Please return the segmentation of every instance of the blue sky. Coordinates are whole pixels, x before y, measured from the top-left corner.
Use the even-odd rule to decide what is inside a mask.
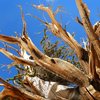
[[[86,38],[86,35],[84,30],[80,25],[75,22],[75,18],[78,16],[79,18],[79,14],[75,3],[75,0],[27,0],[29,1],[23,0],[0,0],[0,34],[9,35],[9,36],[13,36],[15,35],[14,32],[21,34],[22,28],[22,22],[21,18],[20,9],[19,10],[18,5],[22,5],[23,11],[24,11],[25,17],[27,24],[27,28],[29,35],[35,44],[39,49],[41,49],[40,44],[40,42],[38,42],[42,39],[43,33],[43,29],[44,27],[39,21],[28,16],[26,15],[29,13],[33,14],[37,16],[42,19],[46,20],[50,21],[49,16],[48,18],[47,14],[32,7],[32,4],[43,4],[47,6],[52,6],[54,11],[57,7],[58,6],[63,6],[62,10],[64,11],[62,12],[60,12],[56,17],[56,18],[60,23],[65,25],[65,24],[69,25],[67,27],[67,29],[70,33],[75,32],[76,36],[75,37],[79,43],[81,39],[82,38]],[[100,20],[100,1],[98,0],[84,0],[84,2],[86,2],[90,10],[91,10],[90,17],[92,23],[93,25],[96,21]],[[0,71],[0,77],[6,78],[11,77],[16,73],[12,67],[11,72],[12,73],[8,73],[8,71],[4,69],[7,67],[1,65],[4,64],[9,64],[11,61],[2,54],[0,52],[0,58],[1,56],[0,63]],[[51,39],[53,42],[54,38],[50,33]],[[2,45],[0,42],[0,47],[2,47]],[[45,17],[45,19],[44,19],[43,14]],[[42,33],[39,33],[40,32]]]

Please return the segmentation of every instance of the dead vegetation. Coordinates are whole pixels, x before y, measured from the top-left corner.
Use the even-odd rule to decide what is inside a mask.
[[[41,78],[38,80],[38,87],[35,83],[34,85],[34,80],[31,78],[29,74],[24,75],[22,83],[19,84],[21,85],[16,85],[16,81],[14,86],[10,85],[9,83],[0,78],[1,86],[4,86],[4,90],[0,93],[0,98],[1,100],[7,97],[8,95],[10,100],[99,100],[100,98],[100,93],[99,95],[100,89],[100,60],[100,25],[99,21],[96,25],[92,26],[92,25],[89,18],[90,12],[86,4],[81,1],[83,0],[76,0],[77,7],[79,11],[81,17],[81,21],[78,17],[77,22],[82,25],[86,32],[88,37],[89,42],[88,49],[83,48],[74,38],[70,33],[63,29],[61,25],[57,21],[55,18],[55,15],[49,7],[45,7],[44,5],[32,5],[39,10],[42,10],[48,13],[49,16],[51,20],[51,23],[47,23],[42,21],[47,28],[56,36],[60,38],[71,47],[71,49],[75,51],[76,56],[77,55],[82,71],[73,64],[67,61],[63,60],[59,58],[51,57],[41,52],[34,44],[29,37],[26,31],[26,22],[25,22],[23,13],[22,12],[23,30],[22,35],[23,36],[19,37],[6,36],[2,34],[0,34],[0,40],[11,44],[17,44],[20,48],[21,49],[20,56],[16,56],[8,51],[4,48],[0,48],[0,52],[7,56],[7,57],[13,61],[13,62],[10,66],[14,66],[18,67],[22,70],[20,66],[21,65],[23,65],[26,70],[29,69],[30,73],[36,73],[31,69],[35,68],[38,72],[39,70],[37,77]],[[71,89],[70,86],[64,85],[68,83],[66,82],[70,82],[72,83],[77,85]],[[43,91],[43,87],[46,87],[46,84],[48,88],[46,92]],[[59,85],[63,85],[63,91],[60,86],[60,90],[57,90]],[[56,83],[50,82],[46,83],[47,80],[52,81]],[[56,78],[53,80],[54,77],[55,76],[57,77]],[[65,84],[61,84],[61,83],[65,82]],[[20,80],[20,75],[18,77]],[[60,80],[60,84],[58,83]],[[26,57],[27,54],[27,59]]]

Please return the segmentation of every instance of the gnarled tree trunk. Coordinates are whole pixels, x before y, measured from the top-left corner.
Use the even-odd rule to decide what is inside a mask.
[[[47,12],[51,20],[51,23],[46,23],[42,21],[45,26],[56,36],[60,38],[72,48],[72,50],[75,50],[75,52],[78,58],[82,70],[81,70],[74,65],[67,61],[65,61],[59,58],[53,58],[46,55],[39,50],[34,44],[29,37],[26,32],[26,23],[24,19],[23,13],[22,12],[23,28],[23,32],[21,37],[14,37],[2,35],[0,35],[0,40],[9,43],[13,44],[17,44],[21,49],[21,55],[20,57],[16,56],[3,48],[0,48],[0,52],[7,56],[10,60],[11,59],[14,63],[10,65],[18,65],[22,64],[27,70],[27,66],[32,71],[31,69],[33,68],[40,72],[37,72],[44,75],[40,76],[42,75],[37,76],[45,81],[54,81],[59,83],[60,84],[65,86],[68,80],[70,82],[77,85],[76,86],[75,88],[68,88],[57,92],[57,85],[59,84],[54,84],[51,89],[51,91],[54,91],[54,94],[50,93],[50,90],[47,98],[42,94],[40,90],[36,88],[32,82],[30,81],[28,76],[26,75],[23,80],[23,84],[22,84],[24,88],[28,88],[26,90],[19,86],[20,87],[15,87],[11,85],[5,81],[1,79],[0,80],[0,81],[5,88],[1,93],[0,95],[0,99],[1,99],[9,95],[11,99],[15,98],[19,100],[64,100],[68,99],[83,100],[99,100],[100,98],[100,78],[99,80],[100,72],[99,74],[100,68],[100,36],[97,34],[100,34],[99,30],[100,24],[93,26],[92,25],[89,18],[89,11],[87,5],[80,0],[76,0],[77,7],[79,11],[82,21],[77,20],[82,25],[86,32],[88,37],[89,41],[88,49],[87,50],[82,47],[72,36],[69,32],[65,31],[55,18],[54,14],[50,8],[42,5],[34,5],[32,6],[40,10]],[[26,59],[24,55],[26,52],[30,55],[31,59],[30,58]],[[46,80],[44,74],[45,72],[48,78]],[[49,77],[53,77],[55,76],[57,77],[53,79]],[[29,88],[30,86],[30,90],[29,92]]]

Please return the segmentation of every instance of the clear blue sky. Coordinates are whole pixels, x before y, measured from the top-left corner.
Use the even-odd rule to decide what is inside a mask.
[[[75,21],[75,17],[78,16],[79,16],[77,8],[75,2],[75,0],[26,0],[0,0],[0,34],[8,35],[13,36],[15,35],[14,32],[21,34],[22,28],[22,23],[20,11],[18,7],[18,5],[22,5],[22,6],[25,16],[25,18],[27,22],[27,28],[29,35],[38,48],[40,48],[41,50],[39,42],[42,38],[43,34],[43,25],[38,21],[37,20],[32,18],[28,16],[26,16],[27,13],[30,13],[35,15],[43,19],[43,13],[43,12],[33,8],[32,5],[33,4],[43,4],[47,6],[50,5],[54,8],[53,9],[54,11],[57,7],[58,6],[63,6],[62,10],[64,11],[63,14],[59,13],[56,18],[57,18],[58,21],[63,24],[68,24],[67,29],[70,33],[75,32],[76,36],[75,37],[78,41],[79,43],[81,38],[86,38],[86,35],[83,28],[78,24]],[[91,14],[90,18],[93,25],[96,21],[100,20],[100,1],[98,0],[84,0],[87,4],[90,10],[91,10]],[[6,66],[0,68],[0,77],[6,78],[11,77],[16,73],[12,67],[11,72],[12,73],[8,73],[8,72],[9,71],[5,70]],[[11,61],[2,54],[0,52],[0,66],[2,66],[2,64],[9,64]],[[1,43],[0,42],[0,47],[2,47]],[[47,14],[46,16],[44,12],[44,15],[47,17]],[[49,18],[47,18],[45,19],[49,20]],[[62,18],[61,20],[61,16],[62,14]],[[38,34],[40,32],[42,32],[42,33]],[[52,39],[53,40],[54,40],[53,36]]]

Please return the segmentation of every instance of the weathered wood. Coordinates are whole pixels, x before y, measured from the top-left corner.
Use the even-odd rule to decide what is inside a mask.
[[[76,0],[76,3],[81,17],[83,25],[87,34],[90,41],[90,43],[92,43],[96,52],[98,56],[99,61],[100,59],[100,41],[98,37],[95,33],[93,29],[92,25],[89,19],[89,17],[87,13],[87,9],[85,7],[86,5],[81,1],[83,0]]]
[[[11,96],[11,97],[16,99],[19,100],[47,100],[45,99],[44,98],[37,95],[34,95],[22,88],[17,88],[13,86],[7,82],[5,81],[1,78],[0,77],[0,82],[4,84],[5,89],[1,92],[0,93],[0,100],[4,99],[3,98],[7,96]]]
[[[72,36],[69,32],[66,32],[56,20],[54,15],[51,9],[47,7],[45,7],[42,5],[37,5],[39,6],[34,5],[32,6],[36,8],[44,11],[47,12],[52,21],[52,23],[50,23],[51,26],[52,24],[52,29],[50,29],[51,32],[55,35],[63,40],[74,50],[75,50],[75,52],[77,55],[79,59],[79,61],[84,72],[87,73],[88,73],[88,69],[89,65],[88,64],[89,59],[88,55],[89,57],[88,52],[89,51],[87,51],[83,48],[81,46]],[[84,53],[85,54],[87,54],[85,57],[87,59],[84,59]],[[49,30],[49,25],[49,23],[47,26]]]
[[[40,51],[36,48],[36,47],[28,37],[26,37],[27,39],[26,38],[27,43],[21,39],[18,39],[21,41],[17,43],[19,43],[19,45],[20,45],[33,57],[37,64],[44,67],[49,70],[54,72],[55,73],[59,75],[66,80],[70,81],[71,82],[75,83],[81,86],[87,86],[89,83],[88,77],[83,74],[85,73],[83,73],[77,68],[73,65],[69,63],[66,61],[60,60],[62,59],[53,58],[55,62],[54,64],[51,60],[52,58],[49,57],[45,55]],[[14,59],[13,55],[2,49],[0,51],[9,57],[11,57],[9,58],[15,60],[15,57]],[[6,39],[4,38],[1,39],[5,41],[6,41]],[[36,53],[34,52],[38,52],[38,56]],[[39,58],[39,56],[42,56],[42,58]],[[10,38],[9,40],[11,42]],[[18,61],[17,58],[16,60]],[[11,37],[7,37],[9,38]],[[7,40],[8,41],[8,38]],[[24,62],[25,64],[25,61]]]
[[[55,18],[55,16],[51,9],[42,5],[37,5],[39,6],[33,5],[36,8],[44,11],[47,12],[51,19],[52,23],[46,23],[42,21],[39,19],[42,23],[44,23],[51,32],[58,37],[62,39],[74,50],[77,55],[79,59],[79,61],[83,69],[83,72],[75,66],[72,64],[59,58],[52,58],[42,53],[34,44],[28,36],[26,32],[26,21],[25,23],[23,12],[22,14],[23,28],[22,37],[16,37],[0,35],[0,40],[9,43],[14,44],[18,44],[19,47],[26,52],[31,55],[32,60],[28,59],[25,59],[24,56],[20,57],[14,55],[6,50],[2,48],[0,48],[0,52],[7,56],[10,59],[14,61],[15,62],[11,65],[16,64],[22,64],[25,66],[33,67],[34,70],[36,68],[40,75],[39,77],[44,80],[46,81],[48,80],[58,82],[64,85],[67,85],[67,81],[77,84],[78,86],[76,89],[74,88],[72,93],[78,94],[76,96],[77,99],[86,100],[94,100],[100,98],[100,78],[100,73],[96,71],[100,70],[100,48],[99,30],[99,25],[96,29],[96,27],[92,27],[92,25],[89,19],[89,11],[86,5],[86,4],[83,3],[82,0],[76,0],[76,2],[82,21],[82,23],[79,19],[78,21],[85,29],[88,36],[89,42],[89,49],[87,50],[84,49],[72,36],[69,32],[65,31],[59,23]],[[28,86],[32,88],[32,89],[31,93],[27,91],[23,88],[17,88],[11,85],[2,79],[0,77],[0,82],[4,84],[2,85],[6,88],[0,93],[0,99],[2,99],[6,96],[8,95],[15,98],[18,98],[18,100],[46,100],[46,99],[42,97],[41,92],[36,89],[34,85],[32,87],[32,83],[26,80],[28,83],[23,83],[23,85],[27,87]],[[90,83],[93,88],[93,92],[92,93],[90,89],[87,88],[90,86]],[[44,73],[48,74],[48,79],[45,79]],[[64,99],[67,97],[60,97],[57,95],[59,99],[63,100]],[[65,93],[64,96],[66,96],[66,91],[69,92],[66,90],[63,92]],[[67,99],[71,99],[73,98],[69,98]],[[42,74],[40,73],[45,72]],[[72,97],[74,96],[72,95],[71,95]],[[37,75],[38,77],[38,72]],[[69,91],[71,90],[70,88]],[[60,93],[59,91],[58,94]]]

